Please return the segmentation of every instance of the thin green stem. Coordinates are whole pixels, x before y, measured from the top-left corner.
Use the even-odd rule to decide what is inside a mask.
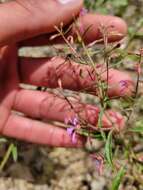
[[[6,153],[3,159],[0,164],[0,172],[3,170],[11,154],[12,150],[14,146],[14,145],[15,144],[11,143],[8,148]]]

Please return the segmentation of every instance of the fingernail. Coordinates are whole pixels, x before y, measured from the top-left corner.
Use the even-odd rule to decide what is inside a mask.
[[[56,0],[60,3],[63,4],[67,4],[78,0]]]

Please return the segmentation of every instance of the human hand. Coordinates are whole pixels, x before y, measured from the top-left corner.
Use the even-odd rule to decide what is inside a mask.
[[[1,134],[7,136],[35,143],[51,145],[51,146],[80,147],[84,144],[84,140],[81,137],[77,136],[77,143],[73,144],[70,137],[65,129],[39,121],[39,119],[44,120],[65,122],[64,119],[75,114],[66,100],[51,93],[23,89],[19,87],[20,83],[31,84],[37,86],[43,86],[53,88],[58,87],[58,79],[60,78],[63,88],[73,90],[79,91],[91,85],[93,81],[89,75],[93,70],[88,66],[81,66],[75,62],[67,63],[59,71],[57,69],[61,63],[65,62],[64,58],[59,57],[51,58],[26,58],[18,56],[18,48],[25,46],[31,46],[42,45],[51,43],[49,38],[55,30],[54,25],[58,26],[62,22],[66,25],[72,21],[73,16],[77,16],[82,6],[82,0],[74,0],[70,1],[66,4],[61,4],[60,1],[48,0],[41,1],[37,0],[18,0],[0,5],[0,43],[1,47],[0,52],[0,103],[0,130]],[[123,20],[117,17],[88,14],[79,19],[85,29],[89,25],[94,25],[87,33],[84,40],[88,43],[93,41],[101,37],[99,30],[98,31],[100,21],[112,30],[122,34],[122,37],[117,35],[111,36],[110,37],[109,41],[119,41],[126,33],[127,27]],[[131,81],[129,88],[124,91],[125,94],[130,94],[133,87],[132,79],[124,73],[110,68],[109,73],[110,77],[109,82],[109,87],[110,85],[109,96],[120,95],[121,89],[119,84],[121,80],[126,80]],[[96,106],[83,104],[73,102],[73,106],[86,121],[96,126],[98,120],[99,110]],[[110,111],[109,114],[111,120],[121,128],[124,124],[123,117],[118,113]],[[103,127],[111,127],[111,122],[103,115]],[[59,38],[52,42],[53,43],[63,42],[63,41]],[[16,114],[15,111],[24,114],[23,116]],[[80,78],[81,69],[84,77]],[[94,87],[89,91],[97,91]],[[74,36],[74,27],[71,32]],[[106,74],[102,76],[105,81]]]

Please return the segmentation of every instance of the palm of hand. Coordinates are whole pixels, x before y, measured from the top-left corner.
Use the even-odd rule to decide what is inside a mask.
[[[57,121],[64,122],[65,117],[67,117],[73,114],[71,108],[67,102],[63,99],[47,92],[42,92],[20,89],[19,84],[23,83],[54,88],[58,87],[56,75],[46,75],[52,70],[54,74],[57,66],[57,69],[61,63],[65,62],[65,59],[56,57],[54,60],[50,58],[45,59],[19,58],[18,55],[18,50],[16,45],[8,45],[10,46],[5,46],[0,49],[0,133],[7,136],[40,144],[46,144],[54,146],[75,147],[83,146],[83,141],[79,136],[76,144],[72,143],[71,138],[67,133],[67,131],[51,124],[40,122],[39,119],[47,119],[50,121]],[[10,10],[10,15],[6,23],[3,19],[3,25],[9,23],[11,31],[5,31],[5,27],[1,27],[0,45],[11,44],[11,42],[20,43],[20,46],[43,45],[51,42],[49,39],[50,33],[54,31],[54,27],[52,26],[59,25],[64,19],[64,25],[71,22],[73,14],[77,15],[82,6],[82,1],[74,1],[75,3],[65,6],[61,5],[55,1],[48,1],[48,7],[46,1],[36,1],[37,3],[36,9],[29,1],[18,0],[20,1],[14,1],[1,7],[4,11],[0,12],[1,16],[7,20],[7,15],[5,18],[5,13]],[[73,90],[81,90],[92,83],[91,76],[92,68],[80,65],[72,61],[70,64],[66,64],[60,72],[59,75],[61,77],[63,88]],[[126,32],[126,24],[121,19],[114,17],[89,14],[78,20],[84,29],[91,25],[94,27],[89,31],[84,40],[88,43],[92,42],[100,37],[98,30],[100,20],[106,25],[114,26],[115,29],[124,36]],[[81,117],[91,124],[96,125],[98,120],[99,107],[95,106],[82,104],[77,102],[72,105],[77,109],[83,110],[82,111]],[[109,83],[114,84],[115,88],[111,89],[109,93],[111,95],[120,95],[120,91],[119,84],[120,80],[126,80],[131,81],[129,76],[116,70],[111,69],[109,73],[112,79]],[[112,117],[116,124],[118,120],[122,121],[122,116],[117,113],[110,112],[111,120]],[[109,41],[118,41],[122,37],[117,35],[109,37]],[[31,19],[28,23],[24,20],[29,17],[29,13],[33,15],[37,15],[36,20]],[[111,126],[111,124],[104,116],[103,121],[106,127]],[[81,80],[80,73],[81,69],[86,77]],[[13,111],[21,112],[24,116],[16,115]],[[56,40],[51,43],[62,42],[61,38]],[[19,13],[19,17],[15,17],[15,10]],[[73,27],[71,34],[75,35],[75,28]],[[55,10],[55,14],[51,16],[52,10]],[[44,78],[48,79],[46,83],[44,82]],[[92,90],[97,91],[94,87]],[[14,9],[10,9],[12,5]],[[131,82],[131,90],[133,86]],[[106,78],[103,75],[103,80]],[[121,126],[124,123],[120,122]],[[130,88],[128,92],[130,95]],[[40,35],[46,33],[46,35]],[[26,33],[28,27],[28,32]]]
[[[2,48],[1,47],[0,54],[1,59],[0,62],[0,81],[2,81],[0,85],[0,90],[1,88],[0,95],[0,103],[1,101],[0,108],[0,129],[1,133],[2,133],[6,125],[9,120],[11,113],[11,112],[13,108],[16,95],[18,93],[19,83],[19,77],[17,71],[17,50],[16,46],[7,46]]]
[[[32,99],[34,98],[35,92],[29,91],[25,91],[20,88],[21,76],[20,77],[21,71],[19,68],[20,64],[18,60],[18,49],[16,45],[6,46],[1,48],[0,53],[1,60],[0,61],[0,82],[1,80],[0,89],[1,89],[0,94],[0,133],[7,136],[29,141],[42,144],[47,144],[57,146],[82,146],[83,141],[80,137],[76,145],[73,145],[68,135],[64,130],[51,125],[47,125],[27,118],[26,117],[16,116],[15,111],[19,111],[24,114],[27,114],[28,104],[28,99],[26,99],[28,94],[32,93]],[[25,93],[26,96],[24,96],[26,104],[19,105],[21,101],[16,101],[19,95],[21,91]],[[55,130],[57,138],[52,141],[52,135]],[[36,104],[36,109],[40,109],[37,107],[41,107],[41,103]],[[47,94],[38,93],[41,96],[48,97]],[[33,111],[30,109],[29,117],[33,115]],[[50,118],[48,115],[44,117]],[[23,103],[23,98],[21,99]],[[38,117],[42,117],[38,115]],[[44,133],[45,135],[43,139]]]

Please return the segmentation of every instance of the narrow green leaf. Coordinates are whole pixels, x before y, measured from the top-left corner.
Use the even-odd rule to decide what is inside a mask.
[[[8,160],[9,159],[12,152],[13,146],[13,144],[11,143],[8,148],[5,155],[4,156],[0,164],[0,172],[3,170]]]
[[[107,138],[105,146],[105,154],[107,161],[111,167],[113,167],[112,154],[112,131],[110,131]]]
[[[104,109],[102,108],[101,107],[99,115],[98,122],[97,126],[100,128],[102,128],[102,120],[104,112]],[[106,136],[103,130],[101,130],[101,135],[104,141],[106,141]]]
[[[84,129],[81,130],[77,133],[86,137],[90,137],[89,136],[92,138],[98,139],[99,140],[103,140],[102,136],[100,132],[91,132],[89,135],[89,131]]]
[[[121,183],[122,179],[125,174],[125,168],[123,167],[122,166],[118,173],[113,180],[111,188],[111,190],[118,190]]]
[[[139,126],[135,127],[131,129],[129,130],[133,132],[143,133],[143,126]]]
[[[135,123],[135,127],[131,128],[130,131],[139,133],[143,133],[143,120],[140,120]]]
[[[14,144],[12,150],[12,156],[14,161],[17,162],[18,157],[18,153],[17,148]]]
[[[127,6],[128,5],[128,1],[126,0],[114,1],[116,0],[109,0],[111,1],[113,6],[119,8],[123,6]]]

